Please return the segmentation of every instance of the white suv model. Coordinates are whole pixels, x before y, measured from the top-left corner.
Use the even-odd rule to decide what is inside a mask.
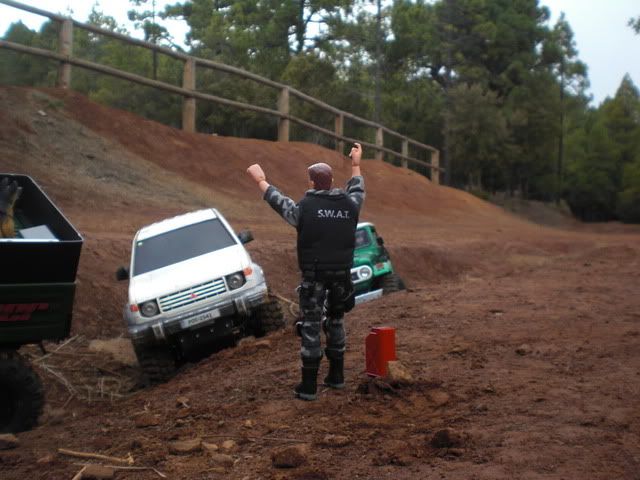
[[[278,302],[269,296],[262,268],[253,262],[243,245],[253,239],[250,232],[244,231],[236,235],[230,225],[216,209],[206,209],[174,217],[145,227],[138,231],[133,240],[130,269],[120,268],[117,273],[118,280],[129,279],[128,303],[125,307],[124,316],[139,363],[151,382],[163,381],[170,377],[182,360],[223,341],[233,343],[241,336],[251,334],[259,336],[284,326],[284,319]]]

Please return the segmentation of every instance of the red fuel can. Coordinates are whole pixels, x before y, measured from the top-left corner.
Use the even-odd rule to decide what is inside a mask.
[[[387,365],[389,361],[396,360],[395,328],[391,327],[374,327],[367,336],[365,345],[366,349],[366,373],[370,376],[377,377],[387,375]]]

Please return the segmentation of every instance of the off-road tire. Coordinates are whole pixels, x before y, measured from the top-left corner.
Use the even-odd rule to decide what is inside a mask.
[[[383,295],[403,290],[406,288],[404,283],[400,277],[395,273],[391,273],[384,276],[380,279],[379,285],[383,290]]]
[[[285,318],[280,304],[276,298],[270,296],[268,301],[263,304],[257,309],[253,316],[253,333],[255,337],[261,337],[271,332],[279,330],[285,326]]]
[[[44,394],[41,380],[32,368],[17,352],[0,352],[0,433],[16,433],[31,429],[36,426],[44,404]]]
[[[156,384],[165,382],[174,376],[177,370],[177,365],[175,356],[169,346],[162,348],[134,344],[134,350],[140,366],[144,375],[145,384]]]

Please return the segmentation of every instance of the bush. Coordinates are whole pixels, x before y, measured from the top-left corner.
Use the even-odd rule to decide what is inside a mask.
[[[617,213],[621,221],[628,223],[640,223],[640,160],[636,160],[635,162],[628,165],[624,168],[623,183],[623,190],[618,194],[617,203]]]

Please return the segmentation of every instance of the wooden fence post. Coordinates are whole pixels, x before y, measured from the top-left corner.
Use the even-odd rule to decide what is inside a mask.
[[[384,142],[383,130],[381,126],[379,126],[376,131],[376,138],[375,143],[377,147],[382,147]],[[383,160],[383,157],[384,153],[380,150],[376,150],[375,157],[376,160]]]
[[[431,153],[431,163],[432,167],[437,167],[431,169],[431,182],[439,186],[440,182],[440,171],[438,168],[440,164],[439,159],[439,150],[432,150]]]
[[[193,97],[187,97],[183,97],[182,116],[182,130],[189,132],[196,133],[196,99]],[[184,62],[183,73],[183,88],[191,90],[195,90],[196,86],[196,62],[194,57],[190,57]]]
[[[59,54],[69,57],[72,56],[73,50],[73,20],[69,18],[61,21],[59,36]],[[71,84],[71,64],[66,62],[61,62],[58,69],[58,73],[57,86],[66,89],[70,88]]]
[[[335,125],[334,132],[338,135],[342,136],[344,131],[344,114],[339,114],[335,116]],[[336,139],[336,150],[342,154],[344,154],[344,141],[340,139]]]
[[[289,87],[284,87],[281,91],[278,100],[278,111],[283,115],[288,116],[290,111],[289,98]],[[285,117],[279,117],[278,130],[278,141],[285,142],[289,142],[290,126],[290,120]]]
[[[409,149],[409,143],[408,139],[404,138],[403,137],[402,144],[402,150],[401,152],[404,157],[408,157]],[[406,158],[402,158],[401,161],[401,166],[404,168],[408,168],[408,161]]]

